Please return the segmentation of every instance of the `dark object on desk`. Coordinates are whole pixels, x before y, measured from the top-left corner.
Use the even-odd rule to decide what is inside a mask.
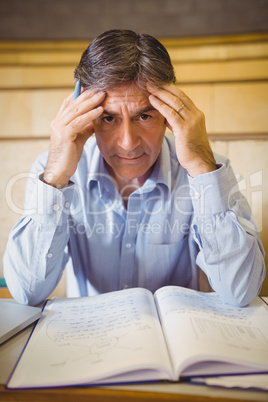
[[[18,304],[12,301],[6,301],[0,300],[0,344],[4,342],[11,337],[38,319],[39,319],[42,314],[41,308],[36,307],[32,307]]]
[[[4,278],[0,277],[0,288],[2,288],[7,287],[6,282]]]

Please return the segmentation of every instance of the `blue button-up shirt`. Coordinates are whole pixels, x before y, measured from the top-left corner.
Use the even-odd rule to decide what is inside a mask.
[[[151,175],[144,184],[130,195],[126,208],[114,182],[108,173],[94,137],[88,139],[76,172],[67,188],[59,190],[45,184],[40,176],[46,166],[48,155],[43,153],[37,160],[30,175],[26,191],[25,214],[11,232],[4,259],[4,272],[10,290],[14,298],[23,303],[38,304],[51,293],[61,278],[63,270],[67,269],[67,296],[86,296],[131,287],[144,287],[153,291],[165,285],[176,285],[198,289],[198,266],[205,272],[212,287],[229,303],[245,305],[259,293],[264,274],[263,248],[246,199],[238,191],[237,184],[228,160],[217,156],[218,170],[191,178],[177,161],[173,136],[165,136],[162,148]]]

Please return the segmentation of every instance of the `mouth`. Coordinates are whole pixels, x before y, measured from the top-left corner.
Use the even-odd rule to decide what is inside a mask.
[[[143,158],[145,154],[143,153],[137,156],[129,157],[128,157],[117,155],[116,154],[116,158],[120,161],[124,163],[130,164],[138,162]]]

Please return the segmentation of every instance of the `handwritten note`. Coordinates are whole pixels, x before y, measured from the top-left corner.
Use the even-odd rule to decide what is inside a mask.
[[[124,343],[124,338],[131,332],[144,332],[153,330],[153,324],[152,319],[145,323],[140,310],[140,304],[135,303],[133,294],[125,294],[121,293],[116,295],[112,298],[108,295],[101,298],[85,298],[78,301],[77,299],[64,301],[60,300],[53,300],[47,307],[47,312],[51,312],[47,319],[45,328],[47,337],[54,343],[59,346],[67,346],[69,350],[68,354],[72,355],[73,347],[77,350],[78,347],[83,348],[83,353],[81,358],[90,358],[92,362],[99,363],[104,353],[115,348],[122,347]],[[143,348],[143,344],[128,344],[123,346],[130,351],[137,351]]]
[[[8,384],[9,388],[24,387],[37,387],[126,382],[133,381],[168,380],[175,381],[182,376],[226,374],[239,373],[267,372],[268,350],[268,327],[267,312],[260,300],[256,299],[246,308],[238,308],[226,305],[216,293],[203,293],[179,287],[169,286],[158,290],[154,296],[148,290],[137,288],[113,292],[92,297],[61,299],[54,299],[48,302],[36,327]]]
[[[120,373],[126,377],[128,372],[132,372],[132,378],[143,379],[142,370],[139,378],[137,367],[157,367],[164,366],[166,371],[164,378],[170,377],[171,366],[152,294],[144,289],[130,289],[125,291],[114,292],[99,296],[68,299],[54,299],[48,302],[43,314],[22,357],[25,365],[28,361],[27,373],[23,370],[19,371],[21,360],[16,371],[20,377],[24,377],[31,383],[37,381],[47,385],[59,384],[66,385],[80,383],[97,382],[100,377],[103,382],[109,382],[109,378]],[[156,371],[151,370],[151,374],[153,379],[156,375]]]
[[[190,359],[194,355],[210,356],[217,355],[219,360],[221,356],[225,359],[227,355],[231,360],[241,358],[243,353],[247,352],[249,357],[253,362],[257,353],[264,365],[268,358],[268,323],[264,323],[260,318],[263,314],[264,307],[256,301],[246,308],[241,308],[228,305],[215,293],[206,293],[196,292],[192,290],[173,287],[161,288],[155,295],[160,316],[165,332],[170,350],[172,351],[171,356],[177,356],[185,360]],[[181,363],[176,358],[175,366]]]

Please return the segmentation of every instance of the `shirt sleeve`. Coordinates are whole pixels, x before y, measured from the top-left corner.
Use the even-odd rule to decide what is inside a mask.
[[[26,188],[24,215],[11,231],[4,256],[4,274],[9,289],[13,297],[20,303],[33,305],[37,305],[50,295],[60,280],[65,266],[68,259],[67,245],[69,238],[67,226],[69,211],[73,194],[73,186],[71,185],[61,191],[44,183],[40,174],[44,170],[45,162],[44,157],[40,157],[34,165],[29,177]]]
[[[264,252],[256,225],[246,198],[239,191],[238,185],[228,159],[224,164],[218,166],[218,170],[192,178],[188,177],[194,211],[194,215],[191,229],[195,241],[199,247],[196,263],[206,274],[212,288],[228,303],[241,306],[246,305],[258,295],[265,275]]]

